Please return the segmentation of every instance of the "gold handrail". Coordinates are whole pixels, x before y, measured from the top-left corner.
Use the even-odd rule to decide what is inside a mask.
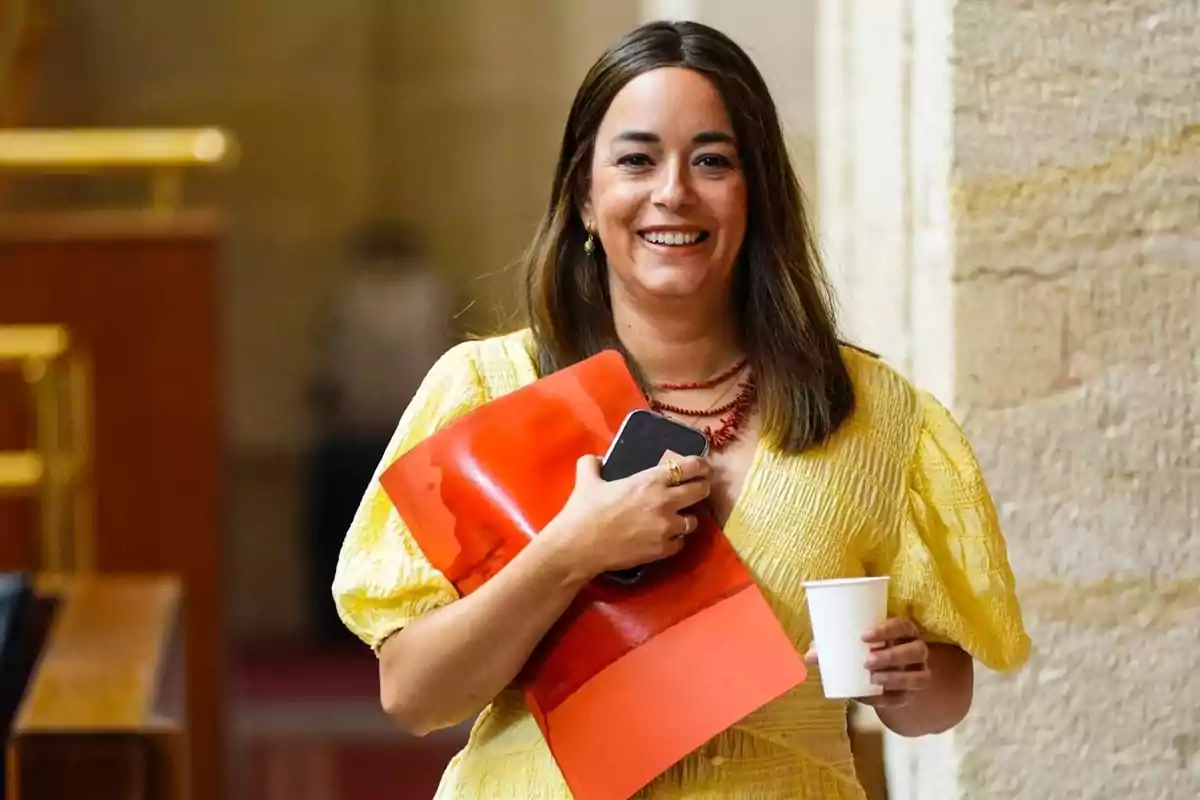
[[[0,129],[0,172],[32,174],[82,174],[109,171],[150,170],[152,175],[152,208],[172,209],[179,205],[182,194],[182,174],[184,170],[233,166],[238,154],[236,141],[232,134],[220,127],[194,128],[6,129]]]
[[[235,143],[231,134],[219,127],[123,129],[0,129],[0,170],[43,173],[62,172],[90,172],[104,170],[138,168],[194,168],[213,167],[229,163],[235,156]]]
[[[69,335],[63,327],[55,325],[5,325],[0,331],[0,361],[18,361],[46,360],[59,357],[67,351],[69,344]]]
[[[7,492],[23,492],[36,487],[40,484],[43,478],[45,468],[42,456],[34,451],[18,451],[16,452],[0,452],[0,494]]]

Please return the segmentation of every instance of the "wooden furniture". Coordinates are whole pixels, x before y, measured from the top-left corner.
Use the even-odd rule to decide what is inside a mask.
[[[39,529],[40,558],[36,566],[40,571],[61,574],[90,571],[94,566],[94,534],[91,501],[91,393],[86,354],[71,350],[69,332],[57,325],[0,325],[0,367],[14,367],[28,386],[32,420],[26,449],[0,450],[0,495],[36,494],[39,499]]]
[[[0,325],[61,324],[70,331],[73,345],[88,353],[92,365],[94,406],[95,568],[100,573],[167,573],[180,575],[186,616],[193,797],[206,799],[224,796],[224,649],[221,596],[220,394],[218,384],[218,274],[222,224],[213,213],[121,210],[0,216]],[[37,513],[35,502],[0,501],[0,570],[29,570],[35,566]],[[0,381],[0,450],[19,448],[28,425],[22,383]]]
[[[6,800],[180,800],[188,796],[187,724],[183,688],[184,667],[179,584],[173,577],[91,576],[38,585],[37,598],[51,605],[49,628],[8,737]]]

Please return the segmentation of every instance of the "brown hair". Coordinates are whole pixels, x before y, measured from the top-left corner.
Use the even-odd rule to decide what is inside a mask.
[[[594,64],[577,92],[565,128],[548,210],[524,259],[527,283],[526,310],[534,337],[539,374],[546,375],[609,348],[622,349],[612,322],[605,260],[600,247],[590,256],[582,249],[587,235],[580,212],[581,200],[586,195],[597,130],[614,97],[632,78],[661,67],[685,67],[706,76],[715,85],[729,110],[748,190],[747,230],[734,277],[734,304],[744,347],[755,371],[764,434],[785,451],[798,451],[824,440],[849,416],[855,404],[851,380],[841,356],[827,282],[806,220],[801,190],[790,162],[776,109],[763,78],[746,53],[721,32],[695,22],[653,22],[637,28],[618,41]]]

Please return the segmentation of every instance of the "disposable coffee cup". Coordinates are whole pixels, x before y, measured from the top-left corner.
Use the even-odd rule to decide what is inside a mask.
[[[888,576],[823,580],[804,582],[824,694],[826,698],[857,698],[882,694],[884,688],[871,682],[870,672],[865,665],[870,652],[870,646],[861,640],[866,633],[887,619]]]

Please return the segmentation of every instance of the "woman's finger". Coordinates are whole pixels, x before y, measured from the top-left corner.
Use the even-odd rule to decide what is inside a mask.
[[[884,687],[885,691],[899,691],[916,693],[927,689],[931,680],[931,672],[927,669],[919,670],[875,672],[871,677],[872,683]]]
[[[681,457],[667,454],[654,472],[659,480],[671,488],[697,479],[709,477],[711,473],[711,468],[707,461],[696,456]]]
[[[906,618],[895,617],[887,620],[863,635],[862,641],[873,644],[918,638],[919,632],[914,623]]]
[[[678,514],[678,527],[673,538],[682,538],[694,532],[697,527],[697,519],[695,515],[689,514]]]
[[[901,691],[885,691],[883,694],[859,699],[860,703],[876,708],[904,707],[910,703],[914,696],[913,692]]]
[[[872,671],[883,670],[900,669],[916,665],[924,665],[928,659],[928,647],[925,642],[919,639],[910,641],[874,651],[868,657],[865,666]]]

